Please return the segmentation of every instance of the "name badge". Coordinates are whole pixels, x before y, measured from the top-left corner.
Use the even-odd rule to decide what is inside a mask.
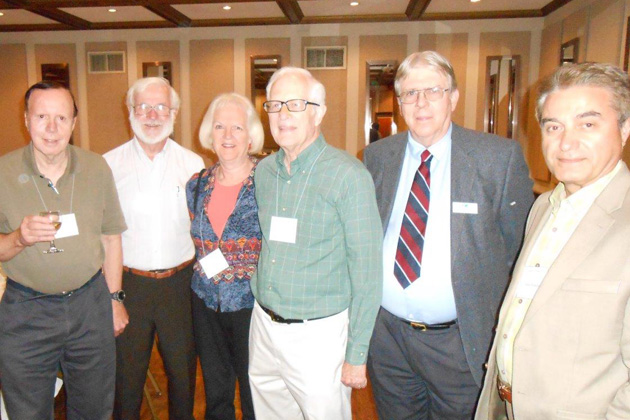
[[[208,278],[211,278],[220,273],[229,267],[228,263],[220,249],[216,249],[202,258],[199,262]]]
[[[271,220],[270,235],[270,240],[280,242],[290,243],[292,244],[296,243],[297,231],[297,227],[298,219],[294,218],[280,217],[276,216],[272,216]]]
[[[61,226],[55,235],[55,239],[59,239],[67,237],[75,236],[79,235],[79,232],[75,214],[71,213],[69,214],[64,214],[59,216],[59,221],[61,222]]]
[[[468,214],[478,214],[478,204],[476,203],[458,202],[453,202],[452,205],[452,209],[453,213]]]
[[[516,293],[517,298],[533,299],[543,280],[547,273],[547,268],[541,267],[535,267],[529,266],[524,268],[524,272],[517,286]]]

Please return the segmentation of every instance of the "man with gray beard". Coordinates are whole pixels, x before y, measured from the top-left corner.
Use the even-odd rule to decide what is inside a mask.
[[[164,78],[151,77],[138,80],[128,89],[126,102],[134,138],[104,155],[112,170],[128,229],[123,236],[123,276],[124,298],[130,321],[125,333],[117,337],[117,366],[114,416],[116,420],[139,419],[144,386],[155,334],[159,340],[158,345],[168,379],[169,420],[193,420],[196,361],[192,329],[190,284],[194,257],[194,248],[190,234],[190,222],[186,202],[185,185],[192,175],[205,166],[201,157],[181,146],[170,138],[179,106],[179,96]]]

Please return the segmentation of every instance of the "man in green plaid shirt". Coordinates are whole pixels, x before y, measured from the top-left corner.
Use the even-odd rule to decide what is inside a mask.
[[[367,382],[365,365],[371,336],[382,293],[382,227],[376,203],[373,181],[362,163],[345,153],[328,145],[319,129],[326,110],[324,87],[307,70],[285,67],[274,74],[267,87],[267,102],[263,105],[269,116],[271,133],[282,150],[259,163],[255,177],[256,195],[263,238],[257,274],[252,279],[252,289],[256,299],[250,334],[250,376],[256,416],[262,419],[351,419],[350,389],[366,387]]]

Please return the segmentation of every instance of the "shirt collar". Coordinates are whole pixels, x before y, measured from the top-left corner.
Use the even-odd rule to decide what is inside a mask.
[[[298,155],[296,159],[291,162],[291,172],[296,173],[298,168],[305,168],[311,166],[326,146],[326,142],[322,133],[320,133],[316,140]],[[283,149],[281,149],[276,155],[276,162],[280,167],[284,167],[284,159],[286,155]]]
[[[142,147],[139,141],[135,135],[132,140],[132,144],[134,149],[138,155],[141,159],[145,159],[151,161]],[[167,155],[170,148],[170,144],[171,140],[169,136],[162,150],[153,157],[156,158],[161,159],[161,157]]]
[[[26,169],[30,174],[39,176],[43,174],[39,170],[36,163],[34,153],[34,147],[32,141],[28,145],[24,150],[23,157],[23,163]],[[67,145],[66,150],[68,154],[68,162],[65,170],[63,175],[70,174],[74,174],[80,172],[81,167],[76,154],[75,148],[71,145]]]
[[[452,140],[451,136],[452,132],[452,123],[451,123],[447,132],[439,141],[429,147],[428,149],[435,159],[439,161],[445,158],[449,151]],[[412,138],[410,130],[408,132],[407,151],[405,152],[409,155],[416,157],[420,160],[420,156],[427,148]]]
[[[622,161],[620,160],[614,168],[610,172],[591,184],[584,187],[567,197],[565,184],[561,182],[558,184],[549,197],[549,201],[551,205],[553,214],[556,214],[562,204],[565,203],[574,209],[589,208],[602,191],[610,182],[614,176],[618,173],[622,166]]]

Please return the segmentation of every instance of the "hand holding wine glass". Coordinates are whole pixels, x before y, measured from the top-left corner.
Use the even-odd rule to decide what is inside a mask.
[[[54,226],[55,230],[59,230],[61,226],[60,215],[58,211],[43,211],[45,212],[40,212],[40,216],[47,217]],[[63,249],[57,248],[55,245],[54,240],[50,240],[50,246],[48,250],[43,251],[43,253],[48,254],[63,252]]]

